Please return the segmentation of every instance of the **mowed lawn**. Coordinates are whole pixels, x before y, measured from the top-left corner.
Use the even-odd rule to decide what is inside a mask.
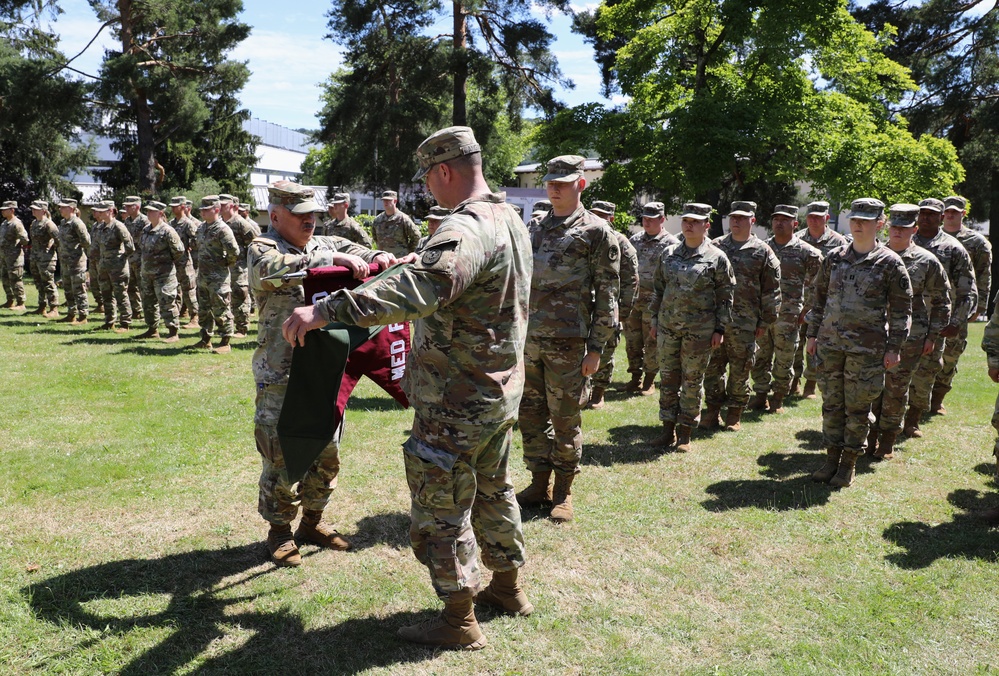
[[[183,330],[181,344],[142,341],[1,310],[0,326],[3,384],[0,393],[0,673],[466,674],[847,673],[991,673],[999,669],[999,530],[985,527],[975,512],[998,505],[989,421],[997,390],[985,373],[981,324],[974,324],[947,415],[923,423],[926,438],[905,442],[894,460],[874,465],[863,460],[854,487],[836,491],[807,477],[821,464],[820,401],[793,401],[784,416],[750,414],[742,432],[695,436],[692,454],[661,454],[647,444],[658,432],[657,397],[623,398],[613,391],[604,411],[584,413],[584,469],[575,486],[576,522],[557,526],[536,513],[524,513],[529,562],[522,572],[525,588],[538,609],[529,619],[479,613],[490,645],[478,653],[440,653],[397,640],[398,626],[429,618],[440,606],[408,545],[408,498],[400,447],[412,418],[369,382],[362,383],[349,409],[340,483],[327,514],[356,546],[347,554],[306,547],[303,567],[279,570],[267,562],[256,502],[259,462],[252,440],[254,386],[249,364],[255,339],[239,340],[228,357],[190,350],[196,333]],[[511,464],[519,488],[527,482],[518,434]],[[622,344],[615,380],[625,380]]]

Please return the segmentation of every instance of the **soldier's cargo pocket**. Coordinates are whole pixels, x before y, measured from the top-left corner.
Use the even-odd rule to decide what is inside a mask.
[[[411,437],[403,445],[406,474],[413,502],[428,510],[453,510],[455,505],[455,489],[452,469],[457,457],[439,449],[434,449]],[[448,462],[450,457],[450,467]]]

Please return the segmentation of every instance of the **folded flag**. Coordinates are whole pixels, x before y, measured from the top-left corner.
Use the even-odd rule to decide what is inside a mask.
[[[299,481],[332,440],[341,424],[350,395],[362,375],[369,377],[407,409],[409,404],[401,385],[410,348],[409,326],[405,323],[379,327],[364,328],[333,322],[322,329],[306,333],[305,345],[294,347],[287,390],[277,428],[289,480]],[[397,274],[403,266],[396,266],[362,280],[355,279],[347,268],[334,266],[308,270],[304,282],[305,298],[314,303],[336,290],[361,288],[378,279]],[[371,266],[372,273],[378,272],[377,266]]]

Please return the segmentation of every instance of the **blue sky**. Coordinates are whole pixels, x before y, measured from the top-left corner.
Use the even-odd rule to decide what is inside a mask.
[[[281,2],[262,0],[244,0],[243,21],[253,27],[251,36],[232,52],[232,58],[247,61],[252,74],[241,94],[242,102],[256,117],[291,128],[316,128],[320,91],[319,86],[342,62],[340,48],[322,37],[327,33],[325,14],[330,6],[329,0],[288,0]],[[570,18],[557,14],[548,17],[538,11],[539,20],[550,23],[550,30],[556,37],[554,49],[564,73],[577,84],[574,90],[560,90],[559,98],[571,106],[593,101],[609,102],[601,96],[599,70],[593,59],[592,49],[570,30]],[[62,50],[70,57],[82,50],[100,26],[86,0],[63,0],[59,3],[65,12],[53,23],[54,30],[62,36]],[[105,47],[115,47],[114,34],[106,28],[96,41],[73,64],[74,68],[96,75]]]

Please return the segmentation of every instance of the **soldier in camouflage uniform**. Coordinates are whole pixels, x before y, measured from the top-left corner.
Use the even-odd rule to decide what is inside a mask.
[[[450,210],[440,206],[432,206],[427,216],[427,226],[428,234],[420,239],[416,249],[416,253],[422,252],[430,238],[434,235],[443,219],[450,213]]]
[[[198,328],[197,317],[197,279],[193,261],[197,255],[197,236],[200,222],[188,215],[186,208],[187,200],[185,196],[174,196],[169,204],[173,217],[168,224],[177,232],[185,250],[184,257],[176,266],[176,270],[179,286],[180,308],[179,319],[189,316],[192,321],[184,328]]]
[[[811,475],[813,480],[839,487],[851,486],[854,477],[856,460],[865,450],[872,418],[872,405],[883,389],[886,371],[898,366],[902,346],[909,332],[912,295],[910,280],[900,257],[875,239],[884,221],[884,204],[875,199],[865,198],[853,201],[849,215],[853,244],[833,250],[825,259],[812,287],[813,306],[808,315],[807,352],[818,358],[823,384],[823,433],[827,449],[827,459],[823,467]]]
[[[680,242],[677,238],[665,230],[665,206],[660,202],[649,202],[643,206],[642,221],[644,232],[631,237],[630,241],[636,251],[639,265],[639,289],[635,305],[625,324],[626,349],[631,380],[623,389],[627,392],[640,392],[644,397],[655,393],[655,377],[659,367],[656,343],[651,334],[654,316],[650,309],[653,292],[653,279],[661,258],[667,248]]]
[[[114,201],[101,201],[91,209],[96,221],[92,234],[90,253],[91,260],[96,261],[98,283],[104,309],[104,323],[99,329],[106,330],[113,329],[117,313],[119,324],[118,332],[125,332],[130,328],[132,312],[127,292],[129,280],[129,267],[128,260],[135,247],[130,235],[124,224],[113,217]]]
[[[237,213],[245,219],[252,220],[249,213],[250,209],[250,203],[239,203]]]
[[[221,194],[220,201],[221,217],[231,230],[239,246],[236,261],[230,268],[231,278],[232,300],[231,304],[234,317],[235,337],[241,338],[246,336],[249,330],[249,318],[251,307],[251,297],[249,293],[246,250],[249,244],[256,237],[260,235],[260,229],[256,224],[239,216],[237,212],[238,201],[233,195]]]
[[[524,383],[524,344],[527,330],[532,263],[530,239],[523,223],[501,194],[492,194],[481,172],[481,157],[470,128],[452,127],[433,134],[416,151],[421,168],[414,180],[425,177],[428,188],[441,205],[451,210],[415,265],[360,292],[338,291],[310,308],[299,308],[285,324],[285,336],[297,342],[306,330],[333,320],[366,326],[414,320],[413,347],[404,384],[415,413],[412,435],[403,448],[412,499],[411,541],[418,559],[428,567],[435,588],[446,604],[441,616],[398,631],[407,640],[446,648],[479,649],[486,644],[472,608],[473,593],[481,586],[477,550],[481,548],[483,564],[494,572],[490,585],[475,595],[475,603],[491,605],[513,615],[529,615],[534,609],[518,583],[518,569],[526,562],[521,520],[508,470],[511,443]]]
[[[667,448],[675,443],[678,452],[689,452],[691,428],[699,423],[701,399],[701,387],[710,356],[725,340],[725,326],[730,323],[734,289],[736,280],[732,266],[722,249],[714,246],[706,237],[710,225],[711,205],[697,203],[684,204],[681,222],[683,241],[666,249],[655,270],[650,311],[654,314],[650,336],[657,341],[660,370],[660,418],[664,432],[652,444]]]
[[[902,430],[912,375],[922,356],[932,353],[940,331],[949,323],[951,307],[950,287],[945,270],[934,255],[913,243],[919,206],[910,204],[896,204],[891,207],[888,247],[902,258],[909,276],[913,294],[911,327],[907,338],[901,348],[899,365],[886,373],[883,393],[876,399],[872,410],[877,420],[869,432],[867,453],[877,459],[891,459],[897,434]]]
[[[144,207],[151,224],[142,231],[140,248],[142,252],[141,269],[142,278],[141,283],[143,305],[147,331],[136,337],[142,339],[159,337],[158,328],[161,316],[168,333],[164,341],[168,343],[178,342],[177,299],[178,288],[176,265],[183,260],[186,251],[178,233],[169,225],[165,213],[168,206],[158,201],[151,201]]]
[[[780,290],[780,263],[771,248],[752,233],[757,205],[753,202],[738,201],[732,203],[729,218],[730,233],[711,242],[723,251],[733,268],[736,281],[730,322],[725,327],[725,340],[711,355],[704,376],[706,410],[699,426],[707,430],[718,427],[720,409],[727,405],[726,430],[737,431],[741,428],[741,416],[749,401],[749,380],[757,348],[756,340],[762,337],[777,320],[781,301]]]
[[[89,311],[89,304],[87,296],[87,275],[88,267],[87,254],[91,244],[89,232],[80,218],[76,199],[64,199],[58,204],[62,218],[58,226],[59,236],[59,257],[64,294],[66,298],[67,314],[61,321],[69,322],[73,324],[86,324]]]
[[[350,204],[350,193],[343,192],[334,194],[332,199],[327,206],[328,219],[321,226],[317,226],[317,235],[335,236],[344,238],[368,248],[373,246],[371,239],[363,227],[354,219],[347,214]]]
[[[828,227],[828,222],[830,218],[829,203],[825,201],[813,201],[806,206],[806,229],[801,236],[802,241],[818,249],[825,258],[835,249],[848,244],[847,238]],[[813,357],[805,354],[806,333],[807,325],[803,324],[799,332],[799,342],[795,356],[794,371],[794,378],[788,393],[793,396],[798,394],[798,385],[800,378],[805,377],[805,383],[801,395],[806,399],[814,399],[819,374],[819,370]]]
[[[598,371],[604,347],[614,334],[618,322],[617,301],[619,290],[620,246],[604,220],[586,211],[579,198],[587,183],[582,173],[585,160],[582,156],[560,156],[549,161],[544,183],[553,208],[539,224],[529,228],[534,255],[530,302],[530,319],[525,350],[525,390],[519,413],[526,465],[532,473],[532,483],[517,496],[522,507],[552,504],[551,517],[556,523],[573,519],[571,486],[580,469],[582,450],[581,409],[588,399],[589,378]],[[553,471],[555,475],[554,491],[550,486]]]
[[[43,200],[35,200],[31,206],[34,219],[30,227],[31,252],[30,257],[31,273],[37,289],[39,307],[37,313],[49,318],[57,317],[58,298],[55,277],[57,257],[59,230],[50,215],[48,202]]]
[[[7,293],[7,301],[4,306],[16,310],[25,310],[26,295],[23,282],[24,264],[24,247],[31,245],[27,232],[22,222],[15,214],[17,206],[16,201],[5,201],[0,209],[0,215],[4,220],[0,234],[0,254],[4,259],[4,263],[6,276],[4,280]]]
[[[771,218],[773,235],[767,242],[780,262],[781,305],[777,319],[758,340],[758,350],[752,373],[755,394],[751,407],[756,410],[766,410],[768,393],[772,387],[769,409],[772,413],[783,413],[783,401],[789,392],[793,374],[793,364],[798,345],[799,333],[807,310],[806,291],[821,266],[822,252],[795,236],[798,208],[793,205],[777,205]]]
[[[91,248],[88,254],[88,263],[87,286],[93,296],[93,311],[99,315],[103,315],[105,310],[99,282],[98,257],[93,255],[94,243],[98,229],[103,226],[98,220],[96,214],[91,210],[89,221],[85,221],[91,241]]]
[[[414,251],[420,239],[420,232],[410,217],[397,209],[398,192],[386,189],[382,194],[381,198],[383,202],[384,211],[376,217],[372,225],[375,242],[378,248],[400,257]]]
[[[200,209],[202,220],[197,239],[198,263],[198,297],[199,323],[201,327],[201,338],[195,348],[210,348],[214,329],[217,322],[221,338],[220,343],[214,348],[217,353],[227,353],[231,351],[230,342],[233,331],[233,317],[230,305],[231,300],[230,269],[238,255],[239,247],[231,230],[220,217],[219,196],[209,195],[202,199]]]
[[[986,352],[987,358],[988,375],[993,382],[999,383],[999,312],[994,312],[985,328],[981,348]],[[992,420],[992,425],[999,433],[999,397],[997,399]],[[999,439],[997,439],[993,451],[997,467],[999,473]],[[999,510],[993,510],[994,514],[993,519],[999,521]]]
[[[910,407],[906,414],[903,433],[910,437],[922,437],[919,422],[922,414],[928,410],[937,410],[942,404],[942,399],[950,387],[949,375],[940,376],[944,366],[944,355],[950,343],[952,368],[956,370],[956,361],[967,340],[960,337],[967,334],[967,322],[978,306],[978,299],[974,268],[967,250],[956,239],[942,231],[940,227],[944,208],[943,201],[931,198],[921,200],[915,240],[915,244],[928,250],[938,258],[947,273],[950,284],[952,309],[949,323],[941,332],[933,353],[922,357],[913,375],[909,393]]]
[[[142,319],[142,301],[140,288],[141,272],[141,234],[143,229],[149,225],[149,220],[141,211],[141,199],[137,196],[127,196],[123,202],[126,213],[124,224],[128,230],[135,246],[135,250],[129,258],[129,278],[128,293],[130,305],[133,310],[134,319]]]
[[[618,303],[619,317],[617,329],[605,346],[601,360],[601,366],[593,378],[592,392],[586,408],[599,409],[604,407],[603,393],[609,387],[613,374],[615,361],[614,356],[622,334],[622,330],[633,310],[639,282],[639,265],[636,251],[627,236],[614,229],[613,224],[616,208],[613,203],[599,200],[593,202],[590,212],[606,220],[618,242],[621,253]]]
[[[396,259],[391,255],[373,251],[339,237],[313,236],[318,211],[322,213],[311,189],[288,181],[280,181],[269,186],[272,229],[253,240],[248,249],[250,284],[260,309],[258,345],[252,360],[256,388],[255,440],[263,465],[259,486],[258,512],[270,525],[267,541],[270,557],[279,566],[298,566],[302,560],[294,538],[334,549],[346,550],[350,545],[336,530],[322,521],[323,512],[337,483],[341,426],[333,440],[322,452],[296,488],[288,479],[277,427],[287,388],[293,348],[281,335],[281,327],[294,308],[306,305],[302,280],[298,278],[286,281],[281,276],[311,268],[339,265],[349,268],[359,277],[367,276],[369,262],[391,265]],[[298,531],[292,535],[291,525],[302,506],[303,514]]]
[[[958,361],[967,347],[968,323],[976,321],[979,316],[987,314],[991,285],[992,250],[990,242],[981,234],[963,225],[963,221],[967,207],[966,199],[959,196],[952,196],[944,199],[943,230],[961,243],[969,254],[974,272],[978,297],[977,306],[967,321],[959,324],[957,336],[947,339],[943,355],[943,367],[936,377],[932,390],[930,412],[941,415],[946,413],[943,403],[946,394],[951,390],[953,381],[958,369]]]

